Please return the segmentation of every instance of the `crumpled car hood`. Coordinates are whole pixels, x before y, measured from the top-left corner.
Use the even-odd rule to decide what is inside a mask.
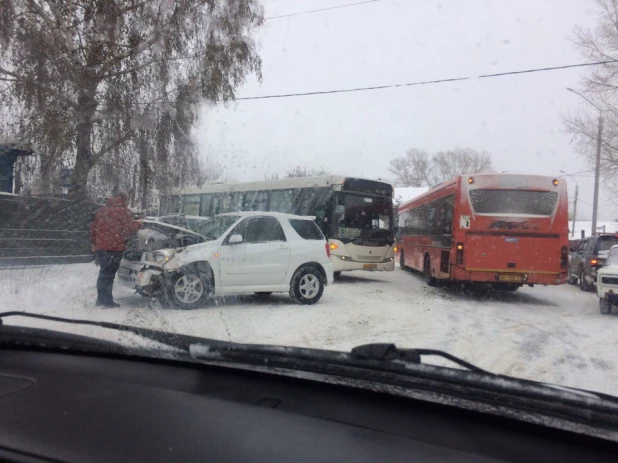
[[[130,241],[124,254],[124,258],[131,261],[139,262],[144,252],[161,249],[182,247],[203,242],[208,241],[205,237],[197,233],[187,229],[164,223],[150,220],[144,220],[142,228],[138,232],[137,236]]]

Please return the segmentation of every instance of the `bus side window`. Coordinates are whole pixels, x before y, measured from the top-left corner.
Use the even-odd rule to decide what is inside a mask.
[[[213,194],[202,194],[201,204],[200,211],[200,216],[204,216],[208,217],[211,216],[211,207]]]
[[[443,230],[443,234],[451,235],[452,233],[453,220],[454,210],[454,194],[445,198],[444,207],[445,217]]]
[[[294,213],[294,205],[295,207],[294,199],[293,190],[275,190],[270,192],[270,199],[269,210],[275,212],[290,213]]]
[[[182,211],[183,209],[183,214],[188,215],[199,215],[201,198],[200,195],[186,195],[184,197]]]
[[[246,192],[242,208],[242,210],[247,211],[267,211],[268,207],[268,191],[249,191]]]
[[[434,235],[441,235],[443,234],[445,218],[444,203],[444,199],[439,199],[441,200],[436,201],[436,206],[433,224],[431,234]]]
[[[410,214],[410,218],[409,233],[412,235],[419,235],[420,233],[420,215],[418,207],[417,209],[412,210]]]
[[[429,210],[429,205],[422,205],[418,210],[419,215],[418,220],[418,228],[419,226],[418,233],[420,235],[429,235],[430,231]]]

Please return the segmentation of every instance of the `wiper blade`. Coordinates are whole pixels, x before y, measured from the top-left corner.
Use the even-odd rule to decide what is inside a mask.
[[[352,349],[349,353],[317,349],[253,344],[245,344],[222,341],[212,341],[206,344],[198,344],[191,347],[190,352],[197,360],[231,360],[255,362],[263,366],[267,362],[275,362],[279,361],[289,364],[306,361],[315,362],[323,362],[331,365],[350,366],[359,368],[400,370],[411,364],[421,364],[421,356],[438,356],[448,360],[473,372],[492,376],[496,376],[457,357],[442,351],[429,349],[399,349],[394,344],[382,343],[377,343],[358,346]]]
[[[493,375],[493,374],[457,357],[443,351],[430,349],[403,349],[397,348],[394,344],[384,343],[373,343],[354,347],[351,351],[350,355],[352,359],[359,360],[373,360],[389,362],[396,361],[407,363],[420,364],[422,356],[437,356],[448,360],[471,371],[488,375]]]
[[[190,346],[199,343],[208,342],[208,339],[192,336],[132,326],[109,322],[74,319],[26,312],[14,311],[0,313],[0,327],[3,325],[2,320],[10,317],[22,317],[45,320],[78,325],[99,327],[118,331],[131,333],[162,344],[189,352]]]

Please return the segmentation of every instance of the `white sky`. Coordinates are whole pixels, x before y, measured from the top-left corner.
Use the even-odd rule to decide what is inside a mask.
[[[206,106],[196,134],[204,156],[214,157],[225,166],[227,178],[243,181],[263,179],[265,174],[283,173],[295,165],[326,169],[335,174],[393,179],[387,169],[389,160],[414,147],[432,152],[460,147],[469,147],[490,152],[497,170],[560,176],[559,168],[573,174],[589,169],[570,144],[570,136],[562,132],[561,114],[586,104],[565,88],[577,88],[586,68],[440,84],[352,93],[237,102],[214,108]],[[595,25],[594,0],[447,0],[440,2],[425,0],[384,0],[369,4],[267,21],[257,37],[263,62],[263,83],[252,79],[236,92],[241,97],[412,82],[561,65],[583,62],[568,37],[576,25]],[[352,3],[352,0],[264,0],[266,17]],[[590,171],[576,177],[580,187],[578,218],[590,219],[594,180]],[[618,217],[618,206],[610,202],[602,190],[599,217],[610,220]],[[569,179],[569,194],[573,193],[574,183]]]

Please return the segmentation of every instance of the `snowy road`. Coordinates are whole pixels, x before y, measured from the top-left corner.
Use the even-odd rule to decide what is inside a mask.
[[[315,306],[294,305],[286,294],[274,295],[265,299],[255,296],[216,299],[210,307],[187,312],[154,308],[144,299],[121,287],[115,287],[116,300],[123,306],[119,309],[102,309],[94,307],[97,268],[92,263],[62,266],[0,269],[0,310],[20,310],[95,320],[111,321],[239,342],[282,344],[346,350],[356,345],[371,342],[393,342],[402,347],[424,347],[444,350],[493,372],[587,389],[618,395],[618,315],[601,316],[595,293],[584,293],[572,286],[523,288],[518,293],[496,293],[489,295],[466,293],[453,289],[431,288],[417,275],[400,271],[370,274],[351,273],[326,289],[323,299]],[[75,326],[13,318],[6,323],[76,331]],[[79,328],[79,332],[107,338],[136,341],[131,335],[112,333],[96,328]]]

